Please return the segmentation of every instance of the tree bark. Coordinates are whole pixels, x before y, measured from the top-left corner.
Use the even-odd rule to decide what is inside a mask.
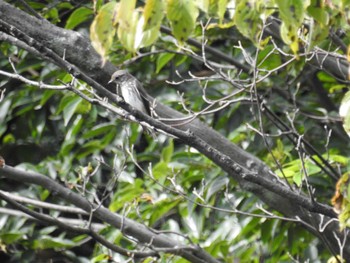
[[[267,165],[254,156],[238,147],[223,136],[198,120],[176,128],[185,132],[179,137],[182,141],[197,149],[228,173],[230,177],[238,182],[243,189],[252,193],[269,206],[286,216],[295,219],[299,218],[301,224],[318,237],[327,245],[334,254],[339,254],[339,244],[333,233],[341,237],[338,231],[338,225],[334,220],[324,230],[320,228],[336,216],[331,207],[312,201],[307,197],[290,188],[281,180],[272,173]],[[29,15],[0,0],[0,20],[23,32],[34,40],[39,42],[44,46],[77,67],[84,73],[103,86],[111,90],[116,87],[106,86],[111,74],[118,69],[108,62],[101,69],[101,58],[95,51],[87,38],[77,32],[60,28],[43,19],[39,19]],[[160,117],[169,118],[183,117],[182,114],[164,105],[157,103],[156,112]],[[148,121],[153,126],[161,129],[165,126],[156,121],[137,115],[142,120]],[[350,261],[350,245],[349,240],[344,248],[344,258]],[[11,30],[0,26],[0,32],[11,35]],[[329,64],[322,60],[322,64],[325,68]],[[173,129],[168,128],[167,132],[172,133]],[[29,47],[31,43],[26,43]]]

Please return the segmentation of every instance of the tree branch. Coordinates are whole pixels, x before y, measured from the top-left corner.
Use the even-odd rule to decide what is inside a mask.
[[[121,230],[123,234],[136,238],[140,243],[152,245],[155,248],[169,248],[173,249],[177,247],[183,247],[182,245],[163,234],[160,235],[150,230],[143,225],[120,215],[112,212],[100,205],[93,204],[78,194],[67,188],[59,184],[50,178],[40,174],[16,169],[9,166],[0,167],[0,176],[1,176],[24,183],[34,184],[39,185],[49,190],[53,194],[78,207],[79,207],[88,213],[92,213],[92,216],[110,224],[116,228]],[[218,261],[198,247],[194,252],[192,246],[188,246],[188,249],[183,249],[178,253],[189,261],[202,263],[209,262],[217,263]],[[12,200],[0,192],[0,197],[5,200],[10,202]],[[30,209],[24,211],[35,217],[35,216]],[[61,227],[65,227],[59,224],[60,222],[55,223]],[[45,217],[45,221],[50,220]],[[77,227],[77,231],[81,231]]]
[[[332,217],[334,215],[328,206],[311,203],[305,196],[301,195],[297,204],[292,191],[284,193],[286,186],[272,173],[267,165],[251,154],[241,149],[217,132],[198,120],[179,126],[175,129],[133,109],[128,105],[117,100],[114,94],[104,88],[111,75],[117,68],[107,62],[105,66],[101,69],[101,60],[90,44],[89,40],[76,32],[59,28],[47,22],[36,19],[0,0],[0,30],[17,38],[28,45],[33,47],[48,59],[53,60],[61,67],[77,77],[83,80],[111,101],[116,103],[133,115],[139,120],[144,121],[155,127],[179,138],[185,143],[197,149],[209,158],[224,170],[246,190],[251,192],[272,208],[291,218],[298,218],[311,225],[318,225],[321,219],[319,212],[324,213]],[[122,229],[129,235],[137,237],[140,242],[145,243],[152,242],[154,246],[173,248],[176,244],[161,236],[151,235],[145,227],[125,218],[128,227]],[[5,170],[9,178],[14,179],[14,175],[23,182],[45,184],[53,193],[57,191],[51,184],[34,174],[30,173],[32,181],[28,181],[28,174],[9,167],[0,169],[0,174],[5,175]],[[315,235],[325,237],[334,251],[340,249],[333,233],[337,233],[338,224],[332,221],[323,232],[308,228]],[[121,227],[123,218],[102,207],[94,211],[94,216],[100,218],[116,227]],[[69,200],[86,211],[90,212],[92,208],[90,203],[68,190],[61,189],[59,193],[61,197]],[[180,118],[184,115],[158,102],[155,111],[161,118]],[[190,252],[185,252],[184,257],[195,262],[200,262],[195,260],[209,259],[213,262],[217,261],[207,255],[197,251],[198,257]],[[346,245],[344,253],[345,258],[350,259],[350,246]],[[322,65],[326,67],[329,56],[324,56]],[[65,60],[61,59],[65,53]],[[332,220],[328,216],[326,220]]]

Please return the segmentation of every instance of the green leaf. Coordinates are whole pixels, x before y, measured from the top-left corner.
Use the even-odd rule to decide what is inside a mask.
[[[214,2],[217,2],[217,14],[219,18],[220,23],[222,23],[224,17],[225,11],[226,13],[226,8],[228,0],[219,0]]]
[[[117,129],[115,127],[109,131],[106,135],[104,135],[101,141],[101,145],[103,146],[104,149],[106,147],[111,143],[118,133]]]
[[[79,7],[78,9],[74,10],[74,11],[70,16],[67,21],[65,28],[68,29],[73,29],[80,24],[86,21],[89,17],[93,15],[93,11],[91,9],[84,7]]]
[[[116,129],[116,128],[115,124],[107,123],[103,123],[98,125],[97,125],[92,128],[88,131],[84,133],[83,138],[85,139],[89,139],[93,137],[95,137],[106,134],[107,133],[111,130]]]
[[[219,18],[219,23],[222,24],[225,12],[226,12],[227,6],[227,0],[210,0],[208,1],[203,1],[203,3],[199,3],[198,6],[205,12],[208,11],[210,16]],[[209,6],[208,7],[205,5],[209,4]],[[208,9],[204,10],[203,9],[207,8]],[[236,5],[238,4],[237,2]]]
[[[47,235],[51,233],[57,229],[57,227],[55,226],[47,226],[49,227],[44,227],[44,228],[40,230],[40,234],[43,235]]]
[[[100,254],[92,258],[92,263],[104,261],[102,262],[105,262],[110,260],[110,256],[107,254]]]
[[[144,191],[144,184],[142,180],[138,179],[136,179],[133,184],[125,183],[116,191],[114,197],[113,195],[113,200],[109,206],[109,209],[114,212],[117,211],[122,208],[125,204],[130,203],[135,199],[139,197]]]
[[[3,140],[2,140],[4,144],[16,143],[15,142],[16,140],[13,134],[9,133],[11,134],[6,134],[6,136],[4,136]]]
[[[159,28],[161,24],[164,14],[164,4],[162,0],[146,0],[146,4],[145,4],[143,16],[144,18],[144,24],[143,29],[144,31],[155,28]]]
[[[160,30],[159,31],[160,27],[156,27],[145,31],[143,32],[136,32],[135,45],[135,46],[138,50],[140,48],[149,46],[154,43],[157,38],[158,38]],[[140,35],[140,37],[137,36]]]
[[[281,56],[277,54],[273,53],[271,54],[270,52],[275,48],[271,45],[269,45],[259,52],[258,57],[258,62],[259,68],[263,68],[268,70],[272,70],[276,68],[281,65]]]
[[[281,36],[284,42],[289,45],[293,52],[297,53],[299,49],[298,31],[303,21],[305,13],[305,8],[303,0],[275,0],[279,8],[279,15],[283,22],[281,26]]]
[[[51,194],[49,190],[46,189],[44,190],[40,193],[40,200],[45,201],[46,200],[49,195],[50,197],[50,193]],[[55,179],[54,177],[53,179]]]
[[[66,239],[59,237],[56,238],[48,236],[43,236],[39,239],[36,239],[33,243],[34,250],[35,249],[48,249],[52,248],[53,249],[70,248],[77,244],[68,239]]]
[[[188,60],[188,57],[186,56],[178,55],[180,56],[176,56],[175,59],[175,66],[179,66],[181,65]]]
[[[209,2],[215,1],[216,3],[216,0],[196,0],[196,3],[199,9],[201,9],[204,13],[208,13],[209,11]]]
[[[124,48],[131,52],[136,52],[137,48],[135,44],[135,40],[137,27],[137,24],[141,16],[138,12],[135,12],[135,8],[136,0],[121,0],[120,3],[117,14],[116,21],[118,25],[118,31],[117,29],[118,38],[122,44]],[[142,38],[140,35],[137,37]]]
[[[11,105],[11,100],[6,100],[0,103],[0,123],[5,123],[5,119],[7,115]]]
[[[199,13],[198,8],[193,0],[168,0],[167,11],[166,9],[167,17],[171,24],[173,34],[178,41],[182,43],[187,39],[194,29],[196,20]]]
[[[151,207],[152,209],[150,221],[149,223],[152,225],[154,223],[164,215],[170,211],[172,209],[178,205],[181,200],[180,198],[176,199],[166,199],[156,203],[155,206],[156,206],[155,210],[154,207]]]
[[[48,100],[53,96],[58,93],[56,92],[58,91],[52,90],[44,90],[44,92],[42,94],[41,99],[39,105],[40,105],[40,109],[43,105],[45,105]],[[38,109],[38,107],[35,108]]]
[[[116,30],[113,25],[113,21],[115,13],[117,6],[116,2],[109,2],[101,8],[95,18],[90,27],[90,36],[91,42],[96,51],[101,55],[103,60],[103,65],[107,58],[108,51],[109,51],[112,45]]]
[[[1,242],[2,242],[8,245],[11,244],[12,244],[21,239],[22,239],[23,235],[23,233],[17,232],[6,232],[8,233],[4,233],[0,234],[0,238]]]
[[[303,179],[303,173],[299,172],[295,173],[294,172],[293,181],[299,188],[301,186]]]
[[[170,139],[169,142],[168,146],[163,148],[161,156],[163,161],[166,163],[169,163],[171,161],[174,149],[174,144],[172,139]]]
[[[69,141],[71,138],[75,138],[76,136],[80,131],[82,127],[84,121],[82,117],[82,115],[78,114],[80,115],[77,115],[72,124],[68,130],[65,137],[65,140]]]
[[[308,14],[317,21],[320,25],[324,27],[324,26],[328,25],[329,21],[329,15],[327,11],[323,8],[313,6],[309,6],[307,9]]]
[[[163,53],[159,55],[157,59],[156,68],[156,73],[159,73],[164,66],[168,64],[167,63],[176,55],[173,53]]]
[[[286,25],[290,25],[296,28],[298,28],[302,23],[304,18],[305,8],[304,10],[304,5],[305,1],[301,0],[276,0],[276,4],[278,5],[279,9],[279,15],[280,17]]]
[[[209,184],[205,198],[207,202],[209,200],[211,196],[219,191],[225,186],[229,183],[229,179],[227,177],[221,176],[216,178]]]
[[[237,28],[243,35],[251,40],[254,44],[258,44],[259,35],[261,31],[262,22],[260,18],[260,14],[258,11],[254,1],[248,0],[236,0],[236,10],[234,16],[234,21]]]
[[[297,32],[298,28],[291,26],[283,22],[281,25],[280,30],[281,37],[284,42],[285,43],[289,45],[294,53],[297,53],[298,47],[298,41],[297,43],[298,38],[298,34]]]
[[[92,140],[83,145],[79,150],[76,155],[76,159],[78,159],[78,160],[99,150],[103,148],[103,146],[99,140]]]
[[[333,84],[329,90],[329,94],[330,93],[340,92],[346,88],[346,85],[344,84],[335,84],[334,86]]]
[[[162,162],[160,162],[153,166],[152,172],[154,177],[154,178],[158,180],[163,179],[164,182],[167,176],[170,171],[170,169],[167,164],[168,163]]]
[[[159,31],[162,20],[163,14],[163,2],[159,0],[148,0],[146,3],[143,14],[140,13],[138,9],[135,10],[136,1],[122,0],[119,7],[118,12],[116,19],[116,25],[118,25],[118,31],[117,29],[118,38],[124,48],[131,52],[135,52],[139,49],[151,45],[157,39],[159,35]]]
[[[276,170],[275,172],[279,177],[284,178],[285,175],[286,178],[290,178],[294,176],[295,172],[301,172],[300,171],[299,166],[296,166],[292,167],[294,166],[290,167],[289,167],[285,169],[283,169],[283,174],[282,173],[280,170]],[[295,167],[296,168],[298,168],[298,170],[296,171]],[[284,177],[283,175],[284,174]]]
[[[74,113],[75,113],[78,108],[80,104],[83,100],[81,97],[77,97],[73,96],[75,97],[70,97],[72,98],[68,101],[63,110],[64,125],[67,126]]]
[[[333,163],[335,162],[341,164],[343,166],[347,166],[345,165],[349,164],[349,157],[336,154],[330,154],[328,153],[322,156],[326,159],[329,159],[330,162]]]

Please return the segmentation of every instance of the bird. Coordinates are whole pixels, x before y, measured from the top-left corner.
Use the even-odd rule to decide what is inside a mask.
[[[116,85],[116,91],[118,94],[118,87],[120,88],[121,94],[125,102],[127,103],[136,109],[144,113],[145,114],[150,115],[150,101],[147,99],[148,95],[139,81],[126,70],[118,70],[112,74],[111,78],[107,84],[113,83],[117,84]]]

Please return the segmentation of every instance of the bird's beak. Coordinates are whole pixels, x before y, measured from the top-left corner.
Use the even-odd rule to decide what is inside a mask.
[[[111,84],[109,83],[113,82],[113,79],[109,80],[110,81],[106,84]]]

